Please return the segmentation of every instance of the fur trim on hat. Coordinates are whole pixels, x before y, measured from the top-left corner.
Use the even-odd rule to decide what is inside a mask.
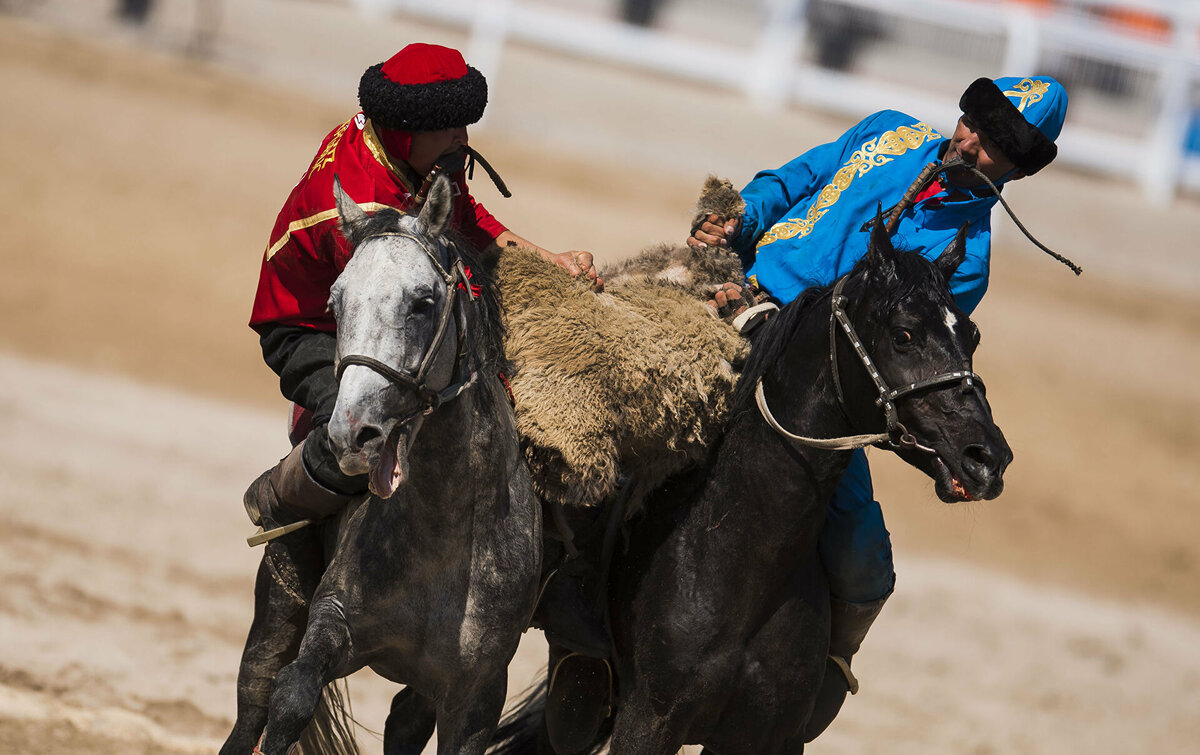
[[[1047,165],[1057,156],[1057,146],[1026,118],[989,78],[979,78],[970,85],[960,99],[959,107],[971,120],[997,144],[1007,158],[1026,175],[1032,175]]]
[[[382,73],[383,62],[367,69],[361,78],[359,89],[359,103],[365,115],[374,123],[386,129],[414,131],[433,131],[470,125],[478,121],[482,116],[487,103],[487,85],[484,76],[475,68],[468,66],[468,73],[461,78],[422,84],[398,84],[390,80]]]

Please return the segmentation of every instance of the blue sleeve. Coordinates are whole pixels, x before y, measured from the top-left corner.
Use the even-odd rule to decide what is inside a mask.
[[[968,236],[966,244],[966,256],[953,275],[950,282],[950,291],[959,307],[968,315],[972,313],[981,300],[987,289],[990,270],[990,229],[983,229],[979,233]]]
[[[875,121],[889,115],[890,111],[882,111],[863,120],[847,131],[836,141],[814,147],[777,169],[761,171],[740,191],[746,206],[741,226],[731,246],[741,257],[747,269],[753,264],[757,243],[764,233],[783,219],[791,209],[823,188],[847,159],[847,149],[856,149],[862,142],[861,134],[874,128]]]

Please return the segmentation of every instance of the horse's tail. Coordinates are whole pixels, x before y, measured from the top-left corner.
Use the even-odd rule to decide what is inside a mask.
[[[487,750],[488,755],[534,755],[539,752],[538,745],[541,734],[548,690],[547,672],[543,669],[541,675],[526,691],[516,704],[505,714],[495,732]],[[602,727],[596,744],[576,755],[596,755],[604,750],[611,734],[611,717]]]
[[[346,681],[344,679],[327,684],[323,691],[312,719],[302,734],[295,751],[296,755],[360,755],[354,735],[354,723],[350,708]]]

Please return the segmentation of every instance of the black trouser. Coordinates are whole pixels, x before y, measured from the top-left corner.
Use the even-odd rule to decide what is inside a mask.
[[[257,327],[264,360],[280,378],[280,389],[284,397],[313,413],[312,428],[305,443],[303,458],[308,471],[316,481],[333,492],[348,495],[359,495],[367,491],[367,475],[347,476],[340,470],[328,436],[328,425],[337,399],[338,383],[335,373],[336,338],[334,334],[306,327],[272,324]]]

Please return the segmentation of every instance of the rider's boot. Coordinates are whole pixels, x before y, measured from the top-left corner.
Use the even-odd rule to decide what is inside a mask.
[[[274,467],[261,474],[247,489],[243,501],[249,518],[260,530],[248,540],[251,546],[261,544],[337,512],[356,497],[338,493],[327,488],[313,478],[303,460],[304,440]]]
[[[546,563],[561,563],[549,576],[534,614],[533,625],[543,629],[551,650],[549,683],[544,713],[545,733],[554,752],[566,755],[586,751],[594,744],[605,721],[611,714],[613,679],[609,658],[611,654],[611,638],[597,597],[602,590],[600,569],[592,560],[596,555],[592,550],[576,551],[568,537],[560,555],[555,536],[547,539]]]
[[[885,595],[882,599],[867,603],[854,603],[831,598],[830,644],[824,677],[811,715],[805,730],[805,742],[811,742],[827,728],[837,715],[848,693],[856,694],[860,685],[850,669],[851,659],[858,651],[866,635],[889,596]]]
[[[602,614],[594,598],[599,575],[583,554],[567,560],[549,577],[535,612],[534,624],[543,629],[549,643],[592,658],[607,658],[610,653],[611,640]]]

